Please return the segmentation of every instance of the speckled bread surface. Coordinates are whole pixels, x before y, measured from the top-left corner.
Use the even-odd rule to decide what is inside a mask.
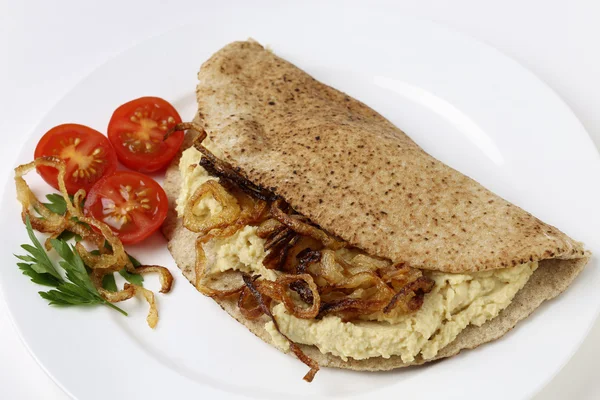
[[[337,90],[319,82],[297,67],[273,54],[253,40],[228,44],[203,64],[198,75],[197,96],[200,120],[212,141],[220,150],[222,159],[230,163],[251,181],[273,191],[284,198],[295,209],[331,233],[370,253],[418,268],[454,272],[473,271],[513,266],[524,262],[556,258],[580,258],[585,253],[582,245],[518,207],[502,199],[473,180],[427,154],[402,131],[366,105]]]

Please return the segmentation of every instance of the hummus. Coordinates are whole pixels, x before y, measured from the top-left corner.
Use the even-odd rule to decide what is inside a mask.
[[[176,211],[179,216],[183,216],[187,201],[198,188],[204,183],[209,180],[214,180],[217,178],[210,176],[206,170],[198,165],[202,154],[193,147],[191,147],[183,151],[180,159],[179,168],[183,183],[180,189],[179,197],[176,201]],[[193,213],[201,216],[207,213],[217,213],[221,211],[221,205],[213,198],[207,196],[196,204]]]
[[[516,294],[526,283],[537,267],[537,261],[509,268],[465,274],[453,274],[429,271],[423,272],[436,282],[433,290],[426,294],[422,308],[413,314],[392,313],[388,314],[379,313],[371,315],[367,320],[344,322],[337,316],[329,315],[319,320],[309,320],[297,318],[287,312],[283,304],[277,304],[273,309],[273,314],[277,321],[281,332],[297,343],[317,346],[322,353],[330,353],[343,359],[353,358],[359,360],[374,357],[400,356],[404,362],[412,362],[419,356],[426,360],[435,357],[439,350],[454,340],[460,332],[470,325],[480,326],[494,318],[509,305]],[[256,227],[247,226],[230,237],[210,240],[204,247],[209,267],[209,273],[237,270],[261,275],[266,279],[276,279],[276,272],[265,268],[262,263],[265,256],[264,241],[256,235]],[[212,178],[198,163],[201,157],[197,150],[191,148],[184,151],[179,165],[183,183],[177,203],[177,213],[182,216],[188,198],[203,183]],[[220,211],[220,205],[209,196],[195,206],[192,212],[198,215]],[[270,321],[265,326],[276,346],[285,351],[289,350],[289,344]]]
[[[337,316],[329,315],[320,320],[310,320],[300,319],[288,314],[281,303],[273,308],[273,313],[282,332],[294,342],[317,346],[322,353],[330,353],[346,360],[350,357],[358,360],[380,356],[386,358],[398,354],[404,362],[412,362],[419,354],[426,360],[435,357],[439,350],[454,340],[462,330],[470,324],[480,326],[495,317],[508,306],[515,295],[525,284],[537,266],[537,261],[505,269],[467,274],[449,274],[434,272],[426,274],[435,281],[435,288],[426,295],[423,305],[416,313],[400,315],[387,319],[383,315],[371,321],[344,322]],[[289,349],[289,344],[275,328],[273,322],[268,322],[266,328],[273,338],[276,345],[283,350]]]

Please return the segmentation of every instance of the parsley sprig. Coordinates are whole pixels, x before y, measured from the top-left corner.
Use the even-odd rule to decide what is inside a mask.
[[[29,217],[26,220],[27,233],[33,245],[27,244],[20,246],[30,254],[24,255],[14,255],[23,262],[17,263],[18,267],[22,270],[24,275],[29,276],[33,282],[43,285],[56,287],[62,282],[62,278],[49,258],[45,250],[33,233]]]
[[[45,292],[39,291],[41,297],[49,301],[50,305],[70,306],[85,305],[95,305],[100,304],[105,305],[127,316],[125,311],[102,298],[93,284],[89,276],[83,261],[72,245],[63,239],[51,239],[51,245],[62,259],[58,263],[65,272],[66,280],[61,276],[41,244],[33,232],[29,217],[27,217],[25,222],[28,235],[33,245],[25,244],[21,246],[28,254],[24,255],[14,255],[23,262],[16,263],[24,274],[29,277],[33,282],[55,288]]]
[[[55,193],[46,195],[46,199],[50,202],[46,203],[41,203],[51,211],[57,214],[62,215],[66,214],[67,208],[66,203],[62,195]],[[69,197],[73,200],[73,196],[69,196]]]
[[[66,202],[61,194],[54,193],[46,195],[47,203],[43,203],[50,211],[62,215],[66,213],[67,209]],[[143,276],[139,274],[131,273],[125,268],[118,271],[121,276],[130,283],[139,286],[143,286]],[[114,292],[118,291],[113,274],[108,274],[103,277],[102,285],[104,289]],[[69,231],[65,231],[57,238],[67,241],[73,238],[77,241],[81,241],[81,237]],[[134,267],[138,267],[142,264],[128,253],[128,256]],[[110,249],[110,245],[106,241],[105,245]],[[99,254],[99,251],[93,251],[92,254]],[[73,196],[69,197],[73,200]]]

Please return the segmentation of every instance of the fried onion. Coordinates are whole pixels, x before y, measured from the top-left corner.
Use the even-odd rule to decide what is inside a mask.
[[[32,226],[32,227],[40,232],[49,233],[50,237],[46,241],[45,246],[48,251],[51,248],[50,243],[50,238],[55,238],[65,231],[70,231],[79,235],[83,238],[98,244],[101,240],[100,236],[84,225],[81,224],[77,217],[81,214],[72,204],[64,185],[64,179],[66,168],[64,161],[55,157],[41,157],[29,163],[18,166],[15,170],[15,181],[18,201],[22,204],[22,210],[21,214],[24,222],[28,215]],[[23,177],[38,166],[45,166],[57,169],[58,173],[58,179],[61,189],[61,193],[67,205],[67,211],[65,215],[60,215],[49,210],[33,193]],[[81,194],[79,191],[75,197],[80,198]]]
[[[320,309],[319,314],[319,319],[328,313],[346,311],[358,312],[360,314],[371,314],[382,310],[390,301],[394,294],[393,290],[387,285],[375,274],[371,272],[363,272],[350,276],[342,280],[335,284],[326,286],[321,288],[321,292],[323,304]]]
[[[275,197],[271,192],[260,187],[252,183],[236,171],[227,163],[218,159],[206,148],[197,142],[194,143],[195,148],[200,151],[203,155],[199,163],[209,174],[219,177],[222,180],[228,181],[238,186],[241,190],[254,197],[264,201],[272,201]]]
[[[296,256],[298,263],[296,267],[296,273],[301,274],[307,272],[308,267],[312,264],[321,260],[322,254],[321,252],[316,250],[312,250],[309,248],[305,248],[299,252]]]
[[[345,311],[357,312],[357,314],[370,314],[379,311],[386,306],[386,302],[378,300],[366,300],[358,298],[350,298],[346,297],[344,298],[330,301],[322,304],[317,318],[321,318],[327,314],[332,313],[339,313]]]
[[[320,267],[319,276],[326,280],[330,284],[334,284],[343,280],[344,279],[344,275],[342,266],[336,262],[335,253],[331,250],[323,250],[321,254],[321,260]]]
[[[309,274],[300,274],[296,275],[286,274],[282,274],[277,278],[276,282],[279,286],[280,284],[279,291],[280,298],[274,299],[278,301],[282,301],[287,311],[291,314],[298,318],[306,319],[310,319],[314,318],[318,315],[321,301],[318,289],[311,275]],[[304,308],[297,305],[288,293],[287,290],[291,285],[295,284],[297,285],[300,281],[307,285],[308,290],[303,297],[307,299],[312,298],[311,302],[306,302],[311,306],[308,308]]]
[[[271,213],[275,219],[297,233],[303,235],[312,237],[322,242],[327,247],[331,249],[337,249],[345,247],[345,243],[334,238],[318,228],[288,214],[281,209],[286,204],[280,197],[271,204]]]
[[[230,225],[237,220],[240,215],[241,210],[236,198],[226,191],[224,187],[214,180],[209,180],[202,184],[192,195],[185,206],[183,218],[183,223],[186,228],[191,231],[203,234],[209,233],[212,229],[222,228]],[[197,216],[193,211],[199,202],[211,195],[221,206],[222,210],[216,214],[210,213],[206,216]]]
[[[96,255],[88,251],[80,241],[76,245],[76,250],[90,269],[105,269],[108,271],[117,271],[124,267],[130,272],[133,272],[134,268],[121,242],[107,225],[102,222],[86,216],[80,215],[78,219],[83,222],[98,229],[101,233],[108,246],[105,244],[97,246],[100,254]]]
[[[296,244],[300,237],[292,231],[288,232],[284,231],[281,233],[287,233],[270,247],[270,252],[264,257],[263,264],[266,268],[271,269],[282,270],[287,258],[289,252],[292,247]]]
[[[167,140],[172,134],[178,131],[183,131],[191,129],[195,130],[200,134],[196,140],[200,142],[206,137],[206,132],[203,127],[193,122],[186,122],[177,124],[166,132],[166,133],[163,137],[163,141]]]
[[[407,311],[416,311],[421,307],[423,300],[424,294],[432,290],[434,284],[433,280],[427,278],[422,275],[420,278],[401,288],[399,292],[395,294],[389,303],[384,309],[384,313],[389,313],[399,304],[403,304]]]
[[[59,236],[65,231],[71,232],[92,243],[99,249],[97,254],[90,251],[80,242],[76,242],[75,249],[87,267],[91,269],[90,277],[99,294],[107,301],[111,303],[119,302],[132,298],[137,292],[141,292],[150,306],[147,320],[149,327],[154,328],[158,321],[158,314],[153,292],[140,286],[126,283],[123,289],[116,292],[105,290],[102,286],[102,280],[105,275],[126,268],[128,272],[141,274],[156,272],[160,274],[161,293],[166,293],[170,291],[173,280],[171,273],[164,267],[153,265],[134,267],[121,242],[107,225],[100,221],[85,215],[81,208],[86,192],[82,189],[78,190],[71,200],[66,189],[65,182],[66,165],[64,161],[56,157],[39,157],[32,162],[15,167],[15,181],[17,192],[17,198],[22,206],[22,217],[24,221],[29,216],[32,227],[38,231],[51,234],[46,241],[46,248],[50,250],[50,240]],[[57,178],[59,190],[65,202],[66,210],[64,215],[52,212],[34,195],[23,177],[38,166],[53,167],[58,171]]]
[[[127,283],[126,282],[122,290],[114,292],[107,290],[102,287],[102,279],[107,274],[107,270],[97,269],[92,271],[91,278],[100,295],[107,301],[111,303],[115,303],[127,300],[133,297],[138,293],[142,293],[150,308],[147,317],[147,322],[150,328],[155,328],[158,322],[158,311],[156,305],[155,297],[153,292],[140,286]],[[134,269],[135,273],[142,274],[156,272],[160,274],[161,289],[160,290],[161,293],[168,293],[171,288],[173,280],[172,276],[168,270],[162,266],[151,265],[147,266],[141,266]]]
[[[129,285],[124,287],[124,289],[114,292],[107,290],[102,287],[102,279],[108,273],[104,270],[94,270],[91,274],[91,279],[99,293],[107,302],[115,303],[130,299],[135,295],[135,290],[133,286]]]
[[[167,268],[161,266],[155,265],[144,265],[134,268],[133,273],[135,273],[143,275],[147,273],[154,273],[154,272],[159,274],[159,280],[161,284],[160,293],[166,293],[170,292],[172,286],[173,280],[173,276]]]
[[[255,298],[247,287],[244,287],[240,293],[237,304],[240,311],[243,316],[249,320],[253,320],[259,317],[264,314],[263,311],[258,303]],[[264,301],[271,301],[268,298]]]
[[[292,282],[289,286],[290,290],[292,290],[297,293],[304,302],[312,306],[314,302],[314,297],[313,292],[307,283],[300,280]]]
[[[155,328],[158,322],[159,317],[154,294],[153,292],[140,286],[136,285],[131,285],[126,283],[124,287],[126,291],[129,287],[133,287],[135,293],[141,292],[145,299],[149,305],[149,309],[148,314],[146,319],[148,324],[150,328]]]
[[[256,233],[259,237],[264,239],[276,235],[283,230],[287,229],[285,225],[281,224],[280,222],[275,219],[268,219],[262,223],[258,228]]]
[[[298,359],[310,368],[309,372],[305,375],[303,379],[308,382],[312,382],[316,374],[319,370],[319,366],[318,363],[309,357],[302,351],[298,345],[294,343],[291,339],[281,332],[277,321],[272,314],[261,293],[254,284],[254,279],[247,274],[243,273],[242,275],[244,283],[246,287],[254,297],[263,313],[271,319],[276,329],[288,342],[290,346],[290,350],[295,354]]]

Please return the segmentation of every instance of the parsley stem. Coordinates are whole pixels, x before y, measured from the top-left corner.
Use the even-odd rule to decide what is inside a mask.
[[[126,316],[128,316],[127,312],[126,312],[120,308],[109,302],[105,300],[104,299],[104,304],[111,308],[112,308],[117,311]]]

